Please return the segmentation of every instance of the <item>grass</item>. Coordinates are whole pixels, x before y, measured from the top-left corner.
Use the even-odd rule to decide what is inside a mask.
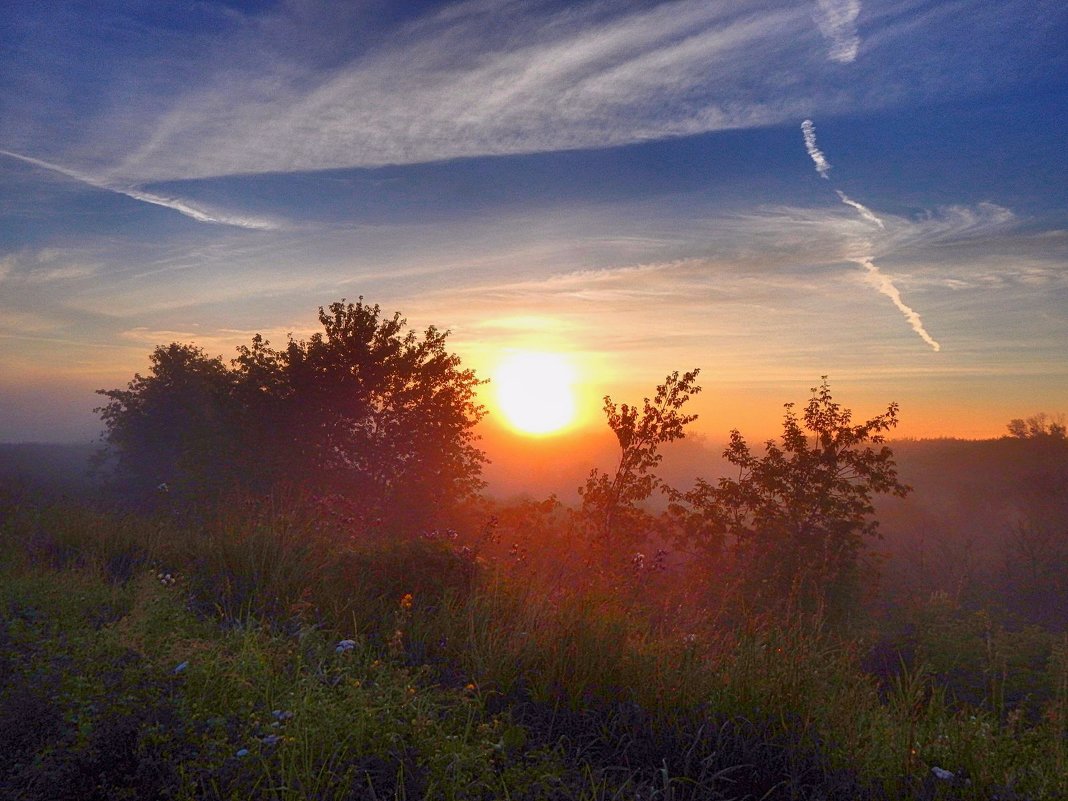
[[[653,626],[636,602],[596,589],[571,590],[445,540],[352,537],[299,504],[264,502],[199,519],[114,517],[77,508],[7,507],[0,530],[0,748],[0,795],[15,798],[266,798],[795,799],[1055,799],[1067,797],[1068,644],[1030,632],[1028,698],[1012,696],[1008,651],[1016,635],[977,625],[960,627],[961,653],[975,662],[984,696],[969,702],[940,689],[953,659],[925,643],[885,687],[862,669],[863,643],[828,631],[812,619],[726,630],[710,625]],[[955,631],[944,616],[922,631]]]
[[[222,629],[186,610],[180,584],[165,588],[151,572],[141,572],[123,588],[105,582],[97,568],[8,569],[3,573],[1,655],[5,665],[0,711],[11,740],[3,745],[10,758],[0,774],[0,796],[18,798],[276,798],[281,799],[550,797],[559,768],[550,749],[520,748],[526,738],[504,713],[490,714],[470,690],[438,686],[425,671],[384,659],[363,641],[339,653],[334,639],[313,628],[285,637],[251,620]],[[42,708],[50,714],[44,725],[36,721]]]

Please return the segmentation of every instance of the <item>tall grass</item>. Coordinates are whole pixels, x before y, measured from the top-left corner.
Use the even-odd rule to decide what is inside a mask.
[[[678,628],[652,624],[639,603],[590,586],[575,590],[565,584],[566,570],[547,576],[488,558],[475,547],[428,538],[401,539],[325,524],[311,505],[287,500],[231,505],[192,526],[172,517],[149,520],[107,516],[76,510],[23,511],[3,525],[5,559],[26,569],[92,568],[119,586],[129,578],[166,572],[181,578],[171,593],[206,620],[224,621],[232,633],[222,646],[196,627],[178,605],[145,598],[117,629],[126,645],[165,664],[177,663],[199,649],[200,657],[184,679],[191,717],[202,720],[224,692],[230,707],[253,715],[285,704],[303,710],[289,731],[304,744],[270,757],[276,797],[299,797],[281,786],[333,798],[344,755],[370,753],[369,739],[394,731],[382,720],[403,715],[405,750],[363,764],[361,776],[374,775],[397,796],[446,797],[462,786],[492,798],[510,781],[545,790],[555,782],[586,798],[808,797],[816,792],[828,798],[1067,798],[1068,642],[1057,645],[1046,668],[1050,697],[1033,721],[999,705],[964,705],[940,691],[937,671],[921,658],[904,664],[888,688],[860,669],[863,644],[829,630],[817,615],[773,623],[755,620],[731,629],[690,619]],[[337,693],[362,697],[358,722],[338,712]],[[343,637],[358,643],[346,664],[339,663],[329,646]],[[542,785],[530,778],[527,754],[556,778]],[[989,674],[990,697],[1003,700],[1004,674]],[[448,699],[456,728],[441,725],[441,699]],[[386,695],[364,698],[369,680]],[[297,690],[285,676],[305,676]]]

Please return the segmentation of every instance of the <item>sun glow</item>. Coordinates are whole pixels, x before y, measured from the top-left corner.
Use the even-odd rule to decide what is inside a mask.
[[[556,432],[573,423],[576,417],[575,371],[571,363],[562,355],[542,352],[517,352],[506,357],[492,374],[492,385],[495,390],[496,404],[509,426],[518,431],[530,435],[544,435]]]

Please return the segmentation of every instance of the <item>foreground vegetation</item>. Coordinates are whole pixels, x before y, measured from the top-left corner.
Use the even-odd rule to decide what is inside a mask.
[[[755,620],[728,629],[681,610],[654,609],[655,577],[625,593],[579,583],[558,568],[550,526],[544,552],[524,555],[490,535],[429,534],[411,538],[357,536],[320,501],[294,497],[235,504],[195,519],[185,512],[138,518],[8,500],[3,514],[0,615],[0,796],[16,798],[627,798],[1054,799],[1068,797],[1068,642],[1037,631],[1011,632],[932,602],[910,619],[911,637],[882,683],[862,667],[871,654],[871,633],[830,631],[815,614],[772,625]],[[1022,650],[1031,663],[1026,675],[1012,662]]]
[[[787,403],[782,435],[757,454],[736,430],[724,455],[737,474],[680,491],[659,479],[660,446],[683,438],[699,371],[672,373],[640,407],[605,399],[605,416],[621,447],[615,472],[591,471],[575,510],[555,501],[499,503],[480,496],[482,454],[475,445],[480,380],[445,349],[446,335],[430,327],[421,338],[362,300],[318,310],[324,332],[276,351],[258,336],[228,365],[187,344],[155,349],[149,374],[102,395],[109,488],[97,500],[56,504],[0,487],[0,796],[18,799],[174,798],[179,799],[842,799],[1062,799],[1068,797],[1068,639],[961,605],[947,593],[905,599],[880,618],[866,602],[879,572],[867,545],[877,533],[873,497],[908,495],[884,435],[897,425],[897,405],[862,423],[832,398],[826,378],[797,412]],[[1016,436],[1049,438],[1056,446],[1019,531],[1036,559],[1061,537],[1063,431],[1037,420],[1014,428]],[[669,508],[654,514],[647,503],[655,490],[667,494]]]

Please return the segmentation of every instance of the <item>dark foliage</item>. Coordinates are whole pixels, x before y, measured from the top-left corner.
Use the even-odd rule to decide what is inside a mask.
[[[61,652],[50,656],[40,648],[43,639],[26,646],[7,634],[12,620],[19,619],[45,635],[49,623],[32,609],[9,609],[7,619],[0,620],[0,760],[0,797],[47,801],[60,798],[81,801],[169,797],[179,787],[178,762],[194,755],[191,729],[179,716],[162,681],[149,675],[140,657],[131,651],[111,654],[106,664],[90,666],[79,664]],[[86,697],[73,698],[64,688],[87,670],[94,674]]]
[[[714,559],[729,545],[732,549],[734,574],[746,602],[766,611],[825,608],[835,614],[851,607],[859,590],[861,552],[867,538],[877,533],[872,496],[884,492],[903,497],[911,488],[899,482],[891,448],[885,445],[884,433],[897,425],[897,404],[891,404],[885,413],[860,424],[852,424],[852,413],[833,400],[826,378],[813,392],[800,420],[788,403],[781,441],[768,440],[763,458],[754,455],[738,430],[734,430],[723,457],[738,468],[737,478],[725,477],[714,486],[700,479],[692,492],[676,496],[678,512],[685,518],[686,540]]]
[[[675,370],[657,387],[655,397],[644,399],[642,408],[626,404],[618,405],[607,395],[604,399],[604,413],[620,447],[620,456],[616,471],[611,475],[594,469],[579,492],[582,498],[582,512],[591,531],[594,548],[606,558],[623,556],[627,560],[642,541],[651,521],[641,506],[662,483],[653,471],[662,461],[660,446],[683,438],[685,426],[697,419],[696,415],[684,415],[680,409],[702,388],[696,384],[699,368],[681,375]]]
[[[430,327],[419,338],[398,314],[384,318],[379,307],[365,304],[361,298],[356,304],[338,302],[318,311],[324,331],[276,350],[258,334],[249,346],[242,346],[230,367],[192,345],[174,344],[154,350],[148,376],[136,375],[125,390],[101,390],[108,402],[98,410],[106,426],[105,437],[120,485],[137,498],[218,499],[238,488],[261,492],[280,485],[299,485],[358,498],[368,519],[387,519],[398,527],[421,526],[478,490],[483,459],[473,428],[484,413],[473,394],[481,381],[445,348],[447,333]]]
[[[941,593],[967,613],[986,608],[1015,628],[1031,623],[1062,632],[1068,624],[1068,439],[1042,436],[979,441],[937,440],[895,442],[893,448],[900,472],[916,490],[903,503],[877,503],[877,511],[885,539],[880,547],[890,557],[883,565],[882,608],[889,616]]]
[[[805,731],[798,721],[755,721],[743,718],[727,718],[710,710],[696,709],[676,715],[671,720],[661,719],[632,702],[592,701],[574,710],[553,704],[502,698],[502,708],[510,709],[513,720],[527,727],[535,740],[562,746],[569,762],[586,765],[609,787],[629,787],[628,798],[668,798],[678,801],[745,799],[777,801],[819,797],[832,801],[881,801],[887,798],[881,789],[864,783],[855,772],[831,766],[815,734]]]

